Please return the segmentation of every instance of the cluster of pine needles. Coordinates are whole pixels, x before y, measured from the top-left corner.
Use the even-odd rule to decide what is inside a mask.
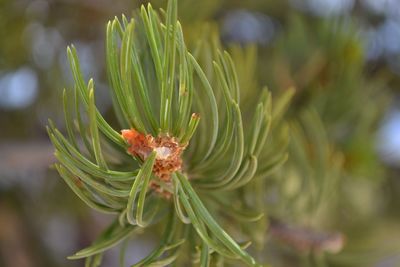
[[[268,266],[258,262],[248,251],[262,250],[267,233],[268,217],[265,212],[265,195],[266,179],[286,161],[289,144],[289,127],[283,117],[294,91],[289,89],[279,97],[272,99],[271,94],[266,88],[242,87],[244,77],[236,72],[238,57],[233,57],[217,45],[211,47],[200,40],[189,53],[177,15],[177,1],[170,0],[166,11],[156,11],[149,5],[136,12],[132,19],[116,18],[107,24],[106,41],[106,59],[111,95],[117,126],[109,124],[96,107],[94,80],[86,81],[82,73],[76,49],[72,46],[68,48],[68,56],[75,84],[73,90],[65,90],[63,96],[66,134],[61,133],[51,121],[48,130],[58,161],[55,166],[60,175],[79,198],[98,212],[115,214],[115,221],[88,247],[72,255],[70,259],[86,258],[86,266],[99,266],[104,252],[123,241],[127,242],[140,232],[149,231],[159,234],[159,244],[150,254],[131,266],[222,266],[241,262],[249,266]],[[320,145],[315,153],[323,165],[331,161],[324,140],[309,133]],[[167,159],[178,164],[162,177],[154,171],[156,165],[167,166]],[[167,145],[148,145],[164,139],[182,149],[172,160],[171,147]],[[292,147],[300,159],[305,157],[303,141],[299,137]],[[136,139],[128,140],[121,131],[130,131]],[[311,111],[304,116],[306,122],[314,119]],[[310,176],[306,163],[301,165],[306,176]],[[314,203],[320,200],[317,196],[310,202]],[[127,246],[122,246],[123,253]]]

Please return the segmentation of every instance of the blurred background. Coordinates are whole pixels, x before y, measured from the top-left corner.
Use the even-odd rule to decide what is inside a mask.
[[[318,112],[330,143],[344,155],[344,165],[338,203],[329,213],[330,227],[343,233],[346,238],[346,244],[340,253],[329,257],[328,266],[357,266],[400,267],[400,101],[400,0],[288,0],[276,1],[254,0],[181,0],[179,4],[179,16],[188,39],[196,38],[197,26],[205,22],[218,25],[222,43],[227,46],[257,44],[257,67],[254,74],[258,84],[265,85],[275,94],[292,86],[296,88],[294,100],[289,112],[293,116],[304,106],[311,106]],[[85,77],[93,77],[96,82],[98,107],[105,114],[111,112],[104,58],[105,25],[108,20],[123,13],[129,16],[143,1],[69,0],[0,0],[0,267],[35,267],[82,266],[82,261],[67,261],[66,257],[91,242],[100,230],[109,223],[110,218],[92,211],[81,202],[49,166],[53,161],[52,150],[45,128],[49,116],[62,128],[61,91],[73,85],[66,57],[66,46],[72,43],[77,47]],[[154,242],[151,236],[132,244],[127,256],[133,260],[143,255]],[[304,266],[292,259],[295,252],[285,250],[283,260],[276,261],[278,266]],[[119,256],[116,251],[107,255],[103,266],[115,266]],[[150,1],[156,7],[165,7],[165,0]]]

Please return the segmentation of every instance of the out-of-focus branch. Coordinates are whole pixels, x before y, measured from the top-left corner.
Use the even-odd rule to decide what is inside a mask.
[[[280,221],[275,220],[271,220],[270,233],[272,237],[300,252],[322,252],[337,253],[341,251],[344,245],[345,241],[345,237],[342,233],[338,232],[322,232],[312,229],[301,226],[290,226],[287,224]]]
[[[50,164],[54,162],[53,149],[50,142],[42,141],[37,142],[28,142],[30,143],[22,142],[9,142],[0,144],[0,174],[15,174],[29,172],[34,172],[43,171],[47,169]]]

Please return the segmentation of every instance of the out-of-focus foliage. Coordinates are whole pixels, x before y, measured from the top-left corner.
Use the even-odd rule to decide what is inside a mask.
[[[294,8],[294,3],[319,1],[204,1],[186,0],[179,3],[179,14],[189,51],[195,51],[199,36],[208,36],[210,27],[213,35],[222,37],[219,44],[232,54],[239,77],[243,106],[250,106],[261,85],[266,85],[276,98],[292,86],[295,92],[284,119],[289,122],[274,126],[270,142],[271,150],[285,142],[285,134],[290,138],[287,149],[276,160],[288,156],[287,163],[272,176],[250,184],[243,190],[247,196],[265,196],[261,203],[257,197],[247,197],[247,204],[266,214],[272,220],[244,225],[242,230],[254,239],[255,248],[266,247],[259,259],[281,266],[399,266],[399,220],[400,186],[397,169],[389,170],[381,161],[376,152],[377,141],[376,134],[391,100],[395,99],[399,81],[395,67],[396,55],[393,51],[371,59],[370,45],[365,33],[372,27],[377,30],[388,31],[388,36],[397,36],[382,26],[392,17],[374,13],[365,7],[364,1],[348,1],[357,3],[351,11],[340,16],[317,16],[308,10]],[[51,1],[5,0],[0,2],[0,79],[27,66],[38,76],[38,94],[31,106],[12,110],[0,106],[0,143],[19,143],[11,149],[18,155],[9,162],[7,149],[0,145],[0,224],[5,231],[0,231],[0,266],[71,266],[76,263],[63,261],[65,256],[86,245],[108,224],[109,219],[90,213],[52,172],[21,171],[22,166],[29,166],[31,146],[25,145],[26,141],[36,142],[46,140],[43,126],[49,114],[61,125],[62,115],[59,108],[62,87],[70,85],[64,47],[73,41],[78,48],[85,77],[94,76],[100,81],[97,85],[99,107],[107,119],[113,119],[106,82],[104,52],[104,22],[122,13],[130,16],[133,9],[146,1],[119,1],[112,4],[108,1]],[[318,232],[340,231],[347,237],[342,253],[334,254],[299,250],[281,236],[272,234],[277,224],[276,219],[297,229],[311,228]],[[238,26],[230,33],[226,17],[238,10],[248,12],[242,18],[271,18],[273,31],[269,41],[246,47],[231,43],[233,34],[244,35]],[[153,235],[139,235],[143,242],[140,246],[128,245],[130,251],[142,251],[138,254],[132,253],[132,262],[142,258],[153,244]],[[113,252],[105,255],[104,266],[115,265],[119,256]],[[165,7],[165,1],[151,1],[154,7]],[[394,51],[396,39],[386,46]],[[230,220],[228,216],[219,222],[229,225]],[[266,235],[255,235],[263,229],[267,230]],[[14,252],[18,250],[21,261],[17,261]],[[244,27],[248,33],[258,27]],[[383,34],[378,41],[387,42]],[[21,168],[11,167],[17,161]],[[18,249],[10,251],[11,243]],[[0,81],[0,93],[4,87]],[[213,207],[212,201],[206,205]]]
[[[363,44],[360,42],[361,38],[356,26],[349,21],[320,21],[312,28],[305,19],[294,16],[289,19],[290,31],[278,37],[275,47],[264,56],[269,58],[266,74],[266,80],[270,80],[278,89],[289,84],[297,88],[293,109],[295,113],[301,107],[314,107],[320,115],[330,139],[342,148],[346,153],[346,167],[352,171],[359,171],[361,176],[382,177],[376,155],[374,138],[378,120],[388,102],[388,93],[383,91],[385,80],[377,74],[367,73]]]

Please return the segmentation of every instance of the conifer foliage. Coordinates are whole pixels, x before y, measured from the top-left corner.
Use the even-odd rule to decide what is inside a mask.
[[[249,266],[268,266],[256,260],[248,251],[252,242],[262,246],[262,236],[266,235],[267,217],[264,213],[263,193],[253,189],[264,186],[264,179],[285,162],[288,139],[287,126],[281,121],[293,91],[289,90],[281,97],[273,101],[267,89],[256,89],[248,93],[254,95],[257,102],[245,106],[241,105],[241,88],[234,61],[229,53],[218,48],[200,47],[190,53],[185,44],[181,26],[177,18],[177,0],[169,0],[166,12],[153,10],[151,6],[143,7],[130,19],[124,16],[114,19],[107,24],[106,41],[106,61],[114,110],[119,125],[115,126],[106,121],[95,105],[95,82],[91,79],[86,81],[82,74],[77,52],[74,46],[68,48],[68,56],[75,84],[73,90],[65,90],[63,97],[66,133],[62,134],[50,120],[48,130],[58,161],[55,165],[60,175],[81,200],[98,212],[115,214],[115,221],[88,247],[72,255],[70,259],[86,258],[86,266],[99,266],[104,252],[124,240],[135,239],[135,235],[142,231],[152,231],[159,234],[159,244],[148,256],[131,266],[166,266],[173,263],[179,266],[212,266],[236,261]],[[203,54],[212,54],[213,57],[198,59]]]

